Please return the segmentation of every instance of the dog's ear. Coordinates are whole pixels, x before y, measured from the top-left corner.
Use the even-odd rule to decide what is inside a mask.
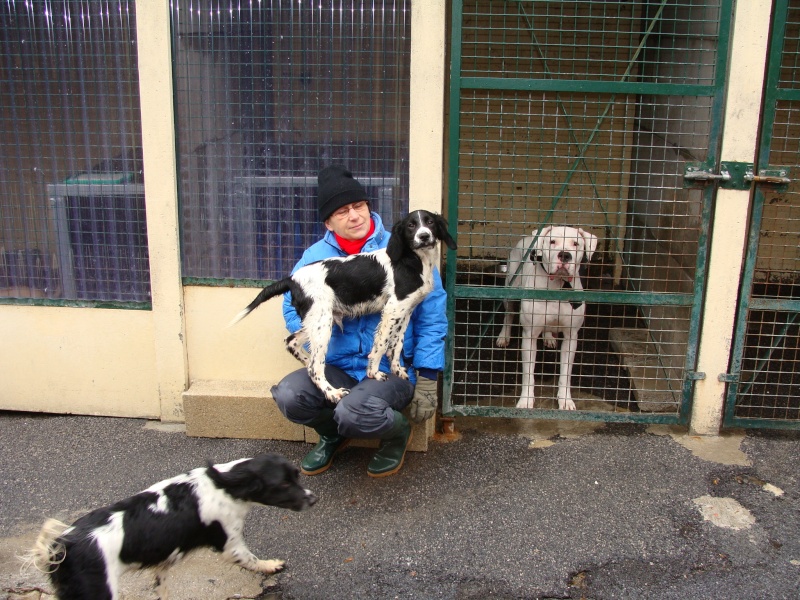
[[[439,214],[432,213],[437,230],[435,233],[437,238],[445,242],[448,248],[452,250],[457,250],[457,245],[454,239],[449,234],[447,221]]]
[[[552,225],[547,225],[549,226],[544,227],[538,232],[538,236],[536,239],[535,248],[535,252],[532,253],[532,256],[538,254],[540,257],[545,249],[545,240],[549,235],[553,227]],[[535,231],[533,235],[537,235]]]
[[[228,471],[219,471],[211,461],[208,461],[206,472],[208,476],[214,483],[218,487],[234,498],[245,500],[252,498],[254,493],[260,488],[262,483],[258,477],[254,477],[253,469],[251,467],[252,459],[249,459],[236,465]]]
[[[400,260],[404,252],[406,247],[403,236],[406,223],[406,219],[405,218],[394,224],[392,228],[390,238],[386,247],[386,251],[390,261],[395,262]]]
[[[584,251],[584,255],[587,261],[591,260],[592,256],[596,250],[598,243],[598,238],[594,235],[580,228],[579,227],[578,232],[583,238],[585,247]]]

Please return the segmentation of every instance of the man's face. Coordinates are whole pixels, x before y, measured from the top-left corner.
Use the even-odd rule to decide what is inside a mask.
[[[369,232],[371,224],[371,218],[368,201],[364,200],[348,204],[334,211],[331,215],[324,223],[327,229],[333,232],[344,239],[353,241],[363,239]]]

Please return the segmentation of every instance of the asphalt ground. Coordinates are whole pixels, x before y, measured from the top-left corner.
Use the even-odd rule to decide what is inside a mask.
[[[278,600],[432,599],[793,598],[800,598],[800,432],[738,432],[719,438],[693,438],[681,430],[653,426],[466,419],[455,422],[460,440],[432,442],[427,453],[409,453],[402,471],[381,481],[367,477],[366,466],[373,450],[355,447],[340,455],[327,473],[301,479],[320,499],[312,509],[299,513],[268,507],[253,507],[245,527],[246,542],[259,557],[287,559],[286,571],[267,578],[224,564],[212,552],[193,553],[166,578],[170,599],[256,598]],[[179,428],[138,420],[0,412],[0,598],[48,599],[49,586],[38,571],[20,571],[18,557],[31,545],[45,517],[68,521],[93,508],[110,503],[210,460],[222,462],[266,451],[280,452],[297,464],[311,446],[298,442],[189,438]],[[123,598],[132,600],[156,598],[153,575],[146,571],[123,576]]]

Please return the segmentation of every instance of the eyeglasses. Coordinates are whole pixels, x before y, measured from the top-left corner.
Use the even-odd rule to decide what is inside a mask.
[[[368,201],[359,201],[342,207],[332,213],[331,217],[332,216],[338,219],[343,219],[348,217],[351,210],[358,212],[360,212],[365,209],[368,205]]]

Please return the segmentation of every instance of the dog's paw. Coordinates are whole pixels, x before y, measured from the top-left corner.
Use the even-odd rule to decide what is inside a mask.
[[[335,404],[339,402],[342,398],[350,393],[350,390],[345,388],[331,388],[327,390],[326,389],[325,394],[326,398],[331,402]]]
[[[371,374],[368,371],[367,376],[370,378],[374,379],[378,381],[386,381],[388,377],[387,374],[380,371],[375,371],[375,372]]]
[[[517,403],[516,407],[519,408],[532,409],[534,406],[534,401],[535,401],[533,397],[521,397]]]
[[[495,345],[500,348],[505,348],[509,346],[510,342],[510,327],[506,324],[504,324],[501,329],[495,342]]]
[[[560,410],[576,410],[576,406],[571,398],[558,398],[558,404]]]
[[[408,374],[406,368],[400,365],[392,365],[392,373],[398,377],[405,380],[409,380]]]
[[[542,339],[544,346],[550,349],[555,349],[557,346],[557,341],[551,332],[546,331],[542,335]]]
[[[268,574],[273,574],[282,571],[285,567],[285,560],[259,560],[256,565],[256,571],[261,573]]]

